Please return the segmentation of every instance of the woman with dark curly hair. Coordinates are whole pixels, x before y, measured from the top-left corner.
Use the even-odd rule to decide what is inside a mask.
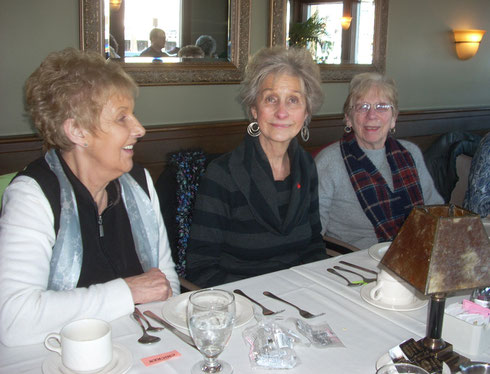
[[[26,100],[28,109],[47,150],[45,156],[33,162],[15,177],[4,193],[0,225],[0,340],[7,345],[29,344],[42,341],[48,332],[57,331],[69,321],[90,317],[110,321],[132,312],[135,304],[166,299],[180,290],[171,255],[165,228],[160,212],[158,199],[148,172],[133,162],[133,146],[146,132],[133,113],[137,86],[118,64],[104,59],[101,55],[68,49],[49,55],[26,82]]]
[[[301,49],[270,48],[259,51],[251,60],[247,66],[241,94],[242,102],[251,121],[243,143],[233,151],[211,162],[201,183],[193,214],[193,219],[187,256],[187,279],[203,287],[216,285],[287,268],[327,257],[320,233],[321,226],[318,209],[318,192],[316,168],[312,158],[298,143],[296,136],[300,133],[305,142],[309,136],[308,125],[312,115],[321,106],[323,95],[321,88],[319,68],[307,50]]]

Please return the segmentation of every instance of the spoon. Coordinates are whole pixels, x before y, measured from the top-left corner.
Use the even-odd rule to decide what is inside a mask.
[[[267,308],[244,293],[240,290],[239,289],[235,289],[234,292],[235,293],[244,297],[248,299],[262,308],[262,311],[263,315],[272,315],[276,314],[281,313],[285,310],[284,309],[275,312]]]
[[[136,306],[135,308],[135,312],[147,323],[148,327],[146,330],[147,331],[151,331],[155,332],[160,331],[164,329],[163,327],[153,327],[148,320],[140,311]]]
[[[134,319],[138,322],[141,327],[143,331],[143,333],[142,337],[138,339],[138,342],[144,344],[149,344],[157,342],[161,340],[160,337],[153,336],[148,334],[142,322],[140,317],[136,311],[132,313],[132,315]]]
[[[362,278],[363,282],[368,283],[373,282],[377,280],[376,278],[369,278],[365,277],[359,273],[349,270],[339,266],[334,266],[334,270],[335,269],[342,271],[351,273],[356,275]]]
[[[302,309],[295,305],[283,299],[282,299],[268,291],[264,291],[263,293],[264,295],[283,302],[297,309],[298,310],[300,315],[305,318],[313,318],[324,315],[326,313],[322,313],[315,315],[314,315],[307,311]]]
[[[360,281],[352,282],[341,274],[335,270],[331,268],[327,268],[327,271],[340,277],[347,281],[347,286],[354,287],[360,286],[364,284],[366,284],[362,281]]]

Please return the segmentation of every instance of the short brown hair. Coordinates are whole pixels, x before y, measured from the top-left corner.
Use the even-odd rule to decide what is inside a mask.
[[[44,145],[46,149],[52,148],[68,150],[73,146],[72,142],[67,138],[63,130],[63,123],[68,119],[74,119],[77,125],[93,133],[97,128],[101,111],[110,96],[116,93],[136,97],[138,90],[137,85],[118,63],[103,59],[102,55],[92,52],[83,52],[70,47],[59,52],[50,53],[37,69],[31,74],[26,83],[26,106],[36,127],[44,141]]]

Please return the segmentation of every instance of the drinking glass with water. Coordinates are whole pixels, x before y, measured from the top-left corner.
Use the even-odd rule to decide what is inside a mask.
[[[195,374],[210,373],[229,374],[233,372],[231,365],[224,361],[217,359],[230,339],[235,320],[236,310],[234,295],[230,292],[224,290],[214,289],[205,289],[194,292],[190,297],[187,307],[187,318],[189,330],[196,346],[203,355],[205,359],[195,364],[192,368],[191,373]]]

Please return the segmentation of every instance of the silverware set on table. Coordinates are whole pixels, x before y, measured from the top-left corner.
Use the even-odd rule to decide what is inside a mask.
[[[327,268],[327,271],[338,276],[347,281],[347,286],[354,287],[361,286],[368,283],[375,282],[377,279],[377,272],[345,261],[340,261],[341,264],[349,266],[356,269],[376,275],[376,277],[367,277],[359,273],[345,268],[337,265],[332,268]],[[342,275],[339,271],[345,272],[349,273],[354,274],[361,278],[363,280],[353,281],[349,280],[346,276]]]
[[[266,296],[282,302],[287,304],[297,309],[302,317],[307,319],[312,318],[318,317],[323,315],[326,313],[321,313],[315,315],[307,311],[302,309],[288,301],[281,298],[268,291],[264,291],[263,294]],[[275,312],[265,307],[261,304],[255,300],[248,296],[239,289],[235,289],[234,292],[248,299],[259,306],[262,310],[263,315],[272,315],[281,313],[285,310],[283,309]]]
[[[195,347],[193,340],[190,336],[182,332],[152,312],[146,310],[143,314],[136,306],[132,316],[138,322],[143,331],[143,336],[137,340],[143,344],[149,344],[161,341],[160,337],[149,335],[147,331],[154,332],[159,331],[164,329],[164,327],[153,327],[145,316],[146,315],[164,326],[187,344]],[[367,277],[355,271],[336,265],[332,268],[328,268],[327,271],[340,277],[347,281],[347,286],[354,287],[361,286],[368,283],[376,281],[377,277]],[[326,313],[313,314],[284,299],[281,298],[268,291],[264,291],[263,294],[268,297],[285,303],[297,309],[300,315],[304,318],[309,319],[319,317]],[[275,311],[269,309],[247,295],[239,289],[235,289],[234,293],[243,296],[260,307],[264,316],[269,316],[281,313],[286,309]],[[372,274],[377,275],[375,271],[353,264],[344,261],[340,261],[341,264]],[[351,281],[338,271],[354,274],[360,277],[363,280],[355,281]],[[146,329],[143,321],[148,325]]]
[[[154,331],[152,332],[160,331],[166,328],[183,341],[189,345],[195,348],[194,340],[188,335],[180,331],[176,328],[158,316],[154,313],[150,311],[145,311],[143,314],[136,306],[132,315],[134,319],[138,322],[141,327],[143,331],[143,336],[137,341],[143,344],[149,344],[157,342],[162,338],[147,334],[148,331]],[[145,316],[145,315],[151,318],[157,322],[163,325],[165,327],[153,327]],[[148,326],[146,329],[142,321],[145,321]]]

